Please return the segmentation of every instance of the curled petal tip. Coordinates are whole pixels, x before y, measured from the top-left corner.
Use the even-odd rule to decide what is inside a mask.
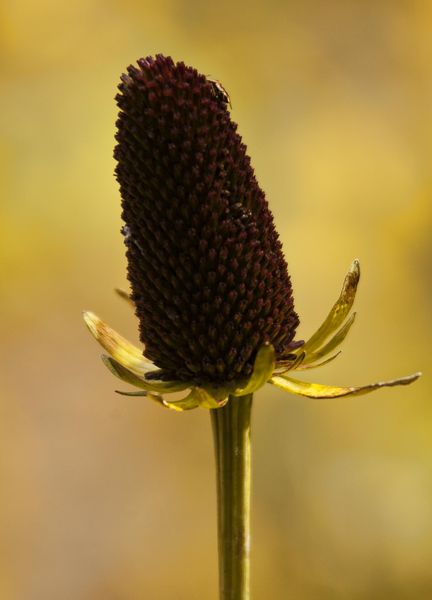
[[[357,258],[353,260],[353,261],[350,268],[350,272],[357,273],[359,276],[360,274],[360,262]]]
[[[94,338],[103,346],[104,346],[103,340],[104,336],[103,332],[105,324],[103,322],[96,314],[91,311],[83,311],[83,319],[87,327]]]
[[[93,335],[96,337],[97,331],[97,329],[95,325],[95,322],[99,321],[98,317],[92,312],[87,310],[83,310],[82,313],[83,318],[85,323]]]
[[[354,295],[360,278],[360,264],[357,258],[352,263],[344,281],[343,290],[345,290],[345,294],[349,293],[350,288],[351,290],[352,288]]]
[[[306,365],[309,361],[311,354],[323,348],[323,344],[328,337],[340,327],[350,312],[353,305],[359,280],[360,274],[359,262],[355,259],[345,277],[339,297],[322,324],[306,343],[301,347],[301,351],[305,352],[306,356],[305,361]],[[338,343],[344,339],[355,317],[351,317],[351,320],[335,335],[334,340],[330,341],[325,347],[325,351],[330,351],[335,348]],[[323,357],[323,352],[321,354],[318,358]]]
[[[85,311],[83,315],[85,323],[93,336],[98,342],[108,353],[112,357],[124,367],[135,373],[136,375],[141,376],[147,371],[151,370],[154,366],[151,362],[144,358],[142,351],[120,335],[91,311]]]
[[[406,385],[411,383],[415,381],[421,377],[423,373],[421,372],[417,372],[413,374],[405,377],[404,377],[396,381],[399,381],[401,385]]]

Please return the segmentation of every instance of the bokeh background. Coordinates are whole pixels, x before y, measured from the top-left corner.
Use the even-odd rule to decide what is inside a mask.
[[[217,600],[214,468],[209,420],[206,410],[174,415],[140,398],[122,398],[113,392],[117,384],[99,361],[100,352],[81,322],[81,309],[91,309],[132,339],[137,339],[135,319],[128,306],[113,294],[114,286],[126,286],[118,188],[113,176],[114,95],[121,71],[138,57],[162,51],[222,81],[232,96],[232,114],[248,147],[260,182],[274,212],[292,276],[303,338],[314,331],[336,298],[351,259],[361,259],[362,278],[357,301],[358,320],[338,361],[309,375],[324,383],[359,384],[424,370],[426,375],[412,387],[384,390],[366,397],[318,402],[287,395],[269,386],[257,394],[254,417],[253,598],[284,600],[432,599],[432,419],[430,365],[431,304],[432,4],[423,0],[214,2],[111,0],[3,0],[0,9],[1,128],[0,279],[1,340],[0,351],[0,598],[6,600]]]

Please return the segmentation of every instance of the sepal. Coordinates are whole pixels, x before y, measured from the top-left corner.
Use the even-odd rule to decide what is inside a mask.
[[[263,386],[269,379],[272,375],[275,368],[275,352],[274,347],[268,343],[262,346],[258,351],[256,356],[252,373],[248,381],[244,387],[236,388],[232,393],[233,396],[241,396],[251,394],[253,393]]]

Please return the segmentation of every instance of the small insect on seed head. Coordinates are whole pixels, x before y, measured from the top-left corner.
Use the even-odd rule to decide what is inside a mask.
[[[207,78],[207,79],[212,85],[213,92],[217,100],[221,101],[229,105],[230,108],[232,108],[232,105],[230,97],[227,91],[224,87],[219,80],[215,79]]]

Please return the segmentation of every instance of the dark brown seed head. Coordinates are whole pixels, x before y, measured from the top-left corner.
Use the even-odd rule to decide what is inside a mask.
[[[246,149],[229,114],[224,96],[214,93],[214,84],[194,69],[159,55],[138,60],[138,67],[130,66],[122,77],[116,99],[120,110],[117,126],[115,157],[117,161],[116,175],[120,185],[124,223],[123,233],[127,249],[128,273],[146,355],[162,370],[162,377],[216,385],[243,378],[251,373],[255,355],[264,342],[272,342],[279,359],[289,354],[299,320],[294,310],[291,285],[280,243],[266,199],[255,178]]]

